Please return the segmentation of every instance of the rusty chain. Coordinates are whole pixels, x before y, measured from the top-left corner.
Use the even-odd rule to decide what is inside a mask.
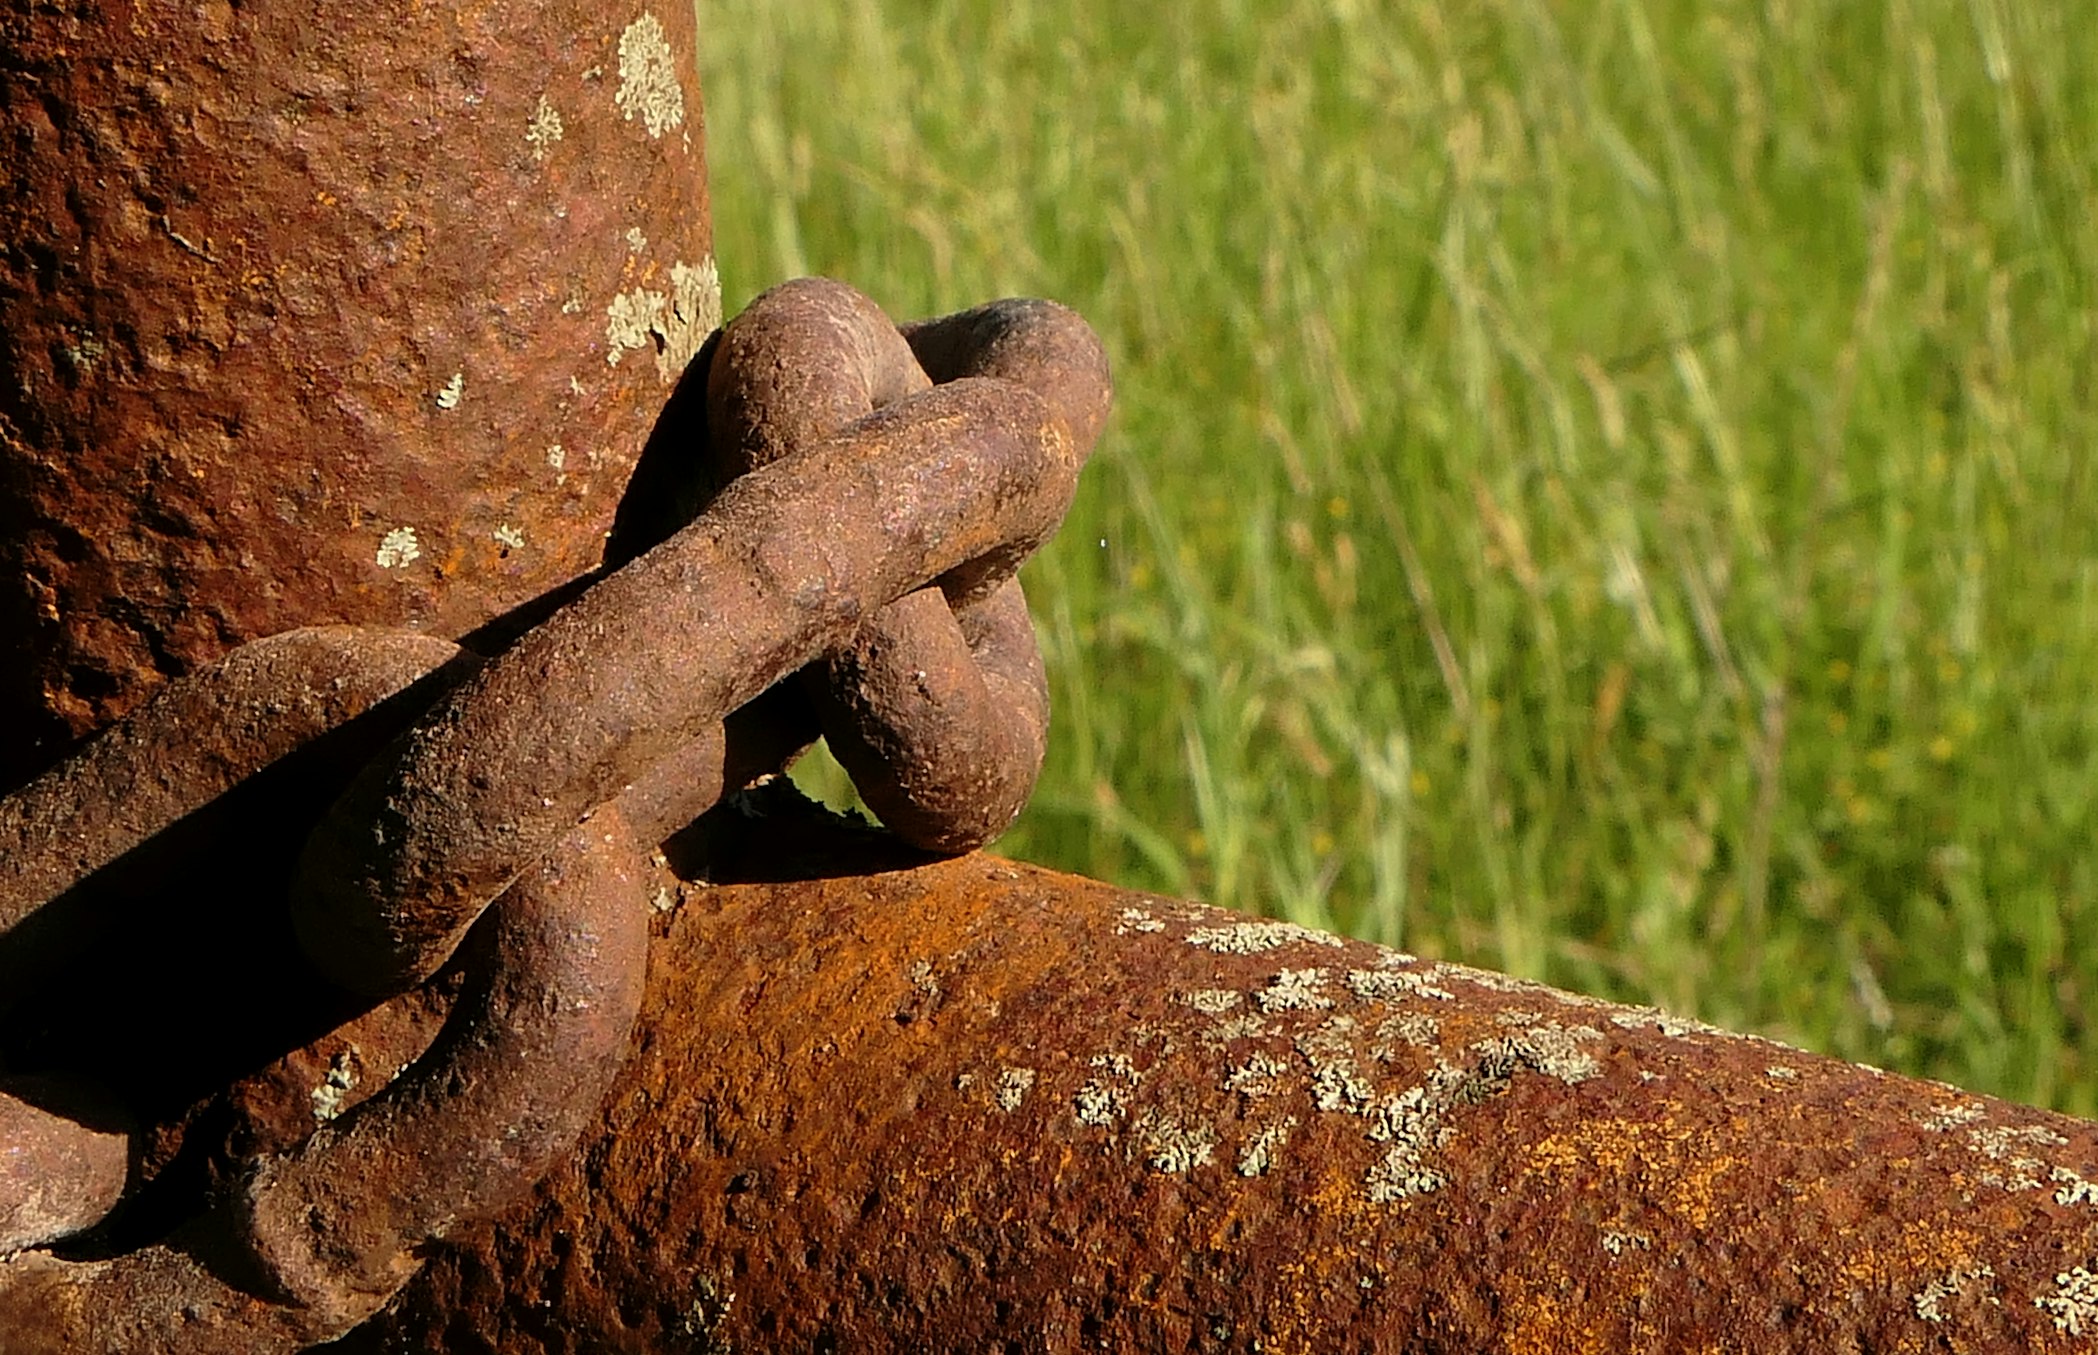
[[[780,768],[812,740],[809,711],[870,805],[899,837],[930,850],[961,853],[991,839],[1017,815],[1041,767],[1048,696],[1016,570],[1057,528],[1108,408],[1111,387],[1101,346],[1075,313],[1043,301],[1009,301],[897,329],[872,302],[838,283],[802,279],[764,294],[701,351],[675,399],[702,402],[685,472],[713,491],[698,515],[487,661],[431,637],[341,626],[255,641],[169,689],[0,807],[0,973],[94,941],[96,917],[64,905],[79,887],[301,748],[344,737],[353,775],[313,829],[289,886],[290,911],[309,959],[332,980],[376,997],[412,989],[460,955],[466,984],[436,1045],[400,1079],[292,1152],[262,1163],[236,1192],[159,1244],[101,1261],[62,1261],[31,1251],[0,1270],[0,1330],[49,1330],[58,1349],[89,1331],[102,1349],[284,1350],[342,1333],[379,1308],[414,1272],[423,1245],[518,1200],[572,1143],[623,1060],[640,997],[648,927],[636,874],[643,852],[730,792]],[[93,1227],[124,1190],[124,1129],[115,1113],[76,1113],[86,1092],[17,1079],[0,1085],[0,1257]]]

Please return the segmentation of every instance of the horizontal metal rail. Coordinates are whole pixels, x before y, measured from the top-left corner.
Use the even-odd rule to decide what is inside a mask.
[[[392,1308],[335,1348],[345,1351],[739,1350],[1720,1351],[2066,1351],[2098,1345],[2098,1127],[1684,1020],[980,855],[919,865],[889,842],[839,825],[783,789],[744,797],[672,851],[672,864],[708,860],[716,885],[658,877],[660,916],[634,1053],[581,1144],[528,1205],[441,1248]]]

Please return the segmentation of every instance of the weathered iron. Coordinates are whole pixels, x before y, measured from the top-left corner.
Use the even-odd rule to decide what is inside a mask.
[[[637,1003],[646,911],[629,869],[647,846],[807,743],[804,737],[730,736],[729,714],[829,649],[852,645],[854,687],[829,699],[877,712],[870,727],[916,778],[890,782],[923,793],[911,808],[944,842],[979,842],[986,828],[941,821],[940,805],[968,800],[940,776],[969,776],[942,742],[956,715],[935,705],[945,693],[982,696],[957,674],[892,673],[885,695],[869,701],[892,655],[857,638],[863,617],[954,588],[961,605],[1004,618],[1003,649],[983,645],[1010,672],[1016,660],[1037,670],[1022,601],[1014,624],[1010,573],[1062,514],[1105,407],[1105,365],[1096,341],[1070,313],[1046,304],[1002,308],[997,322],[966,322],[958,371],[803,441],[725,486],[690,525],[604,579],[456,685],[420,683],[436,706],[370,763],[314,831],[292,888],[309,960],[355,986],[395,994],[430,976],[450,956],[489,900],[497,904],[439,1043],[371,1103],[287,1154],[262,1157],[173,1241],[90,1263],[40,1263],[0,1307],[69,1349],[292,1349],[348,1330],[378,1309],[414,1271],[416,1251],[526,1192],[579,1131],[622,1059]],[[413,635],[339,626],[262,640],[173,687],[0,808],[24,863],[16,898],[0,921],[18,927],[86,883],[84,878],[298,746],[409,690],[417,680],[472,666],[450,646]],[[894,327],[863,297],[821,282],[776,290],[731,326],[700,376],[734,388],[739,366],[768,375],[827,357],[746,339],[745,331],[825,307],[853,311],[916,366]],[[4,1145],[80,1196],[93,1194],[76,1138],[52,1134],[49,1115]],[[376,851],[408,862],[374,926],[364,865]],[[92,803],[125,778],[158,772],[161,792],[120,814]],[[1039,766],[1039,710],[1029,759],[1006,772],[1000,828],[1020,806]],[[935,619],[921,608],[883,624],[881,645]],[[271,1298],[240,1301],[206,1257]],[[1005,718],[1002,705],[960,710],[960,718]],[[83,818],[91,851],[74,849],[72,820]],[[1038,395],[1029,362],[1052,358]],[[152,1328],[153,1310],[180,1316],[173,1328]],[[462,906],[432,926],[432,903]]]
[[[445,1243],[387,1311],[332,1349],[343,1351],[1112,1350],[1531,1352],[2073,1351],[2098,1342],[2098,1126],[1634,1008],[980,855],[933,863],[772,788],[742,799],[672,846],[633,1055],[580,1143],[525,1207]]]
[[[673,383],[720,317],[707,205],[692,6],[496,0],[470,6],[389,0],[326,12],[308,4],[11,2],[0,10],[0,123],[9,149],[0,209],[0,786],[15,786],[161,685],[249,640],[323,622],[405,627],[452,639],[478,631],[597,568],[620,498]]]
[[[429,978],[490,900],[579,816],[615,798],[688,740],[824,653],[852,644],[865,622],[903,595],[934,584],[963,609],[991,598],[1060,521],[1074,490],[1107,399],[1106,361],[1092,333],[1069,312],[1046,304],[1026,310],[1018,326],[1056,333],[1027,347],[1056,359],[1039,391],[1016,362],[1008,376],[964,376],[903,395],[730,480],[691,524],[589,589],[466,682],[412,732],[397,758],[372,766],[318,829],[301,866],[294,911],[311,955],[339,982],[384,995]],[[745,330],[849,294],[832,283],[768,293],[727,329],[706,374],[718,390],[751,385],[783,365],[821,373],[827,352],[803,353],[768,336],[746,344]],[[922,752],[898,732],[956,688],[957,677],[920,689],[908,671],[877,737],[882,757],[922,763]],[[1033,785],[1039,756],[1012,770],[991,827],[1003,828]],[[986,837],[973,823],[943,826],[933,835],[955,847],[977,846]],[[866,329],[896,330],[868,301],[853,299]],[[996,708],[937,714],[940,720],[1004,715]],[[967,803],[975,776],[939,800]],[[977,661],[964,643],[955,658],[972,675]],[[873,710],[863,681],[847,700]],[[1006,331],[982,327],[987,344]]]
[[[601,1351],[903,1349],[2022,1351],[2098,1343],[2098,1128],[1639,1010],[975,855],[945,861],[815,810],[764,776],[823,728],[886,818],[924,847],[970,847],[1008,822],[1041,758],[1041,677],[1012,569],[1052,526],[1107,407],[1099,352],[1071,315],[1013,302],[897,331],[862,297],[816,282],[775,292],[718,338],[689,25],[682,12],[382,5],[320,21],[300,8],[11,6],[0,26],[0,114],[21,168],[0,198],[0,700],[0,787],[46,772],[0,808],[0,1351]]]

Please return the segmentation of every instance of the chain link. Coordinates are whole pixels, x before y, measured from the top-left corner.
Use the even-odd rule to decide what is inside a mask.
[[[915,846],[956,853],[988,842],[1017,815],[1041,767],[1048,697],[1016,569],[1057,528],[1110,404],[1107,361],[1080,318],[1050,302],[1008,301],[898,330],[871,301],[836,283],[804,279],[764,294],[701,351],[671,408],[704,411],[687,425],[684,473],[714,491],[698,515],[484,663],[440,641],[392,632],[323,627],[257,642],[170,688],[72,759],[0,805],[0,971],[92,939],[95,922],[51,907],[84,880],[174,829],[187,816],[328,731],[361,728],[364,764],[313,830],[288,890],[306,954],[332,980],[376,997],[412,989],[462,951],[467,985],[437,1045],[392,1085],[250,1179],[168,1242],[102,1263],[22,1258],[0,1270],[0,1330],[49,1330],[55,1349],[92,1330],[171,1350],[274,1350],[338,1335],[374,1311],[413,1274],[419,1247],[517,1200],[571,1145],[622,1063],[640,997],[648,932],[638,873],[647,849],[730,792],[784,766],[820,729],[882,820]],[[0,1144],[73,1193],[42,1213],[0,1196],[0,1255],[87,1228],[113,1199],[106,1150],[91,1169],[62,1121],[28,1115],[42,1137]],[[250,1260],[245,1285],[196,1259],[230,1241]],[[137,1324],[150,1312],[180,1314],[152,1339]],[[0,1089],[0,1135],[18,1108]]]

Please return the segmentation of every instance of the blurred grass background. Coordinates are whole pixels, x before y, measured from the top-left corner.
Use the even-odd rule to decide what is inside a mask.
[[[2091,848],[2098,777],[2098,359],[2098,48],[2079,5],[2008,0],[1215,0],[1151,7],[1092,0],[699,0],[718,252],[730,310],[790,274],[846,278],[902,318],[1016,293],[1057,297],[1089,316],[1117,362],[1119,409],[1064,533],[1026,575],[1058,702],[1050,763],[1033,805],[999,850],[1133,886],[1200,897],[1753,1030],[1835,1054],[2089,1115],[2098,1112],[2098,887]]]

